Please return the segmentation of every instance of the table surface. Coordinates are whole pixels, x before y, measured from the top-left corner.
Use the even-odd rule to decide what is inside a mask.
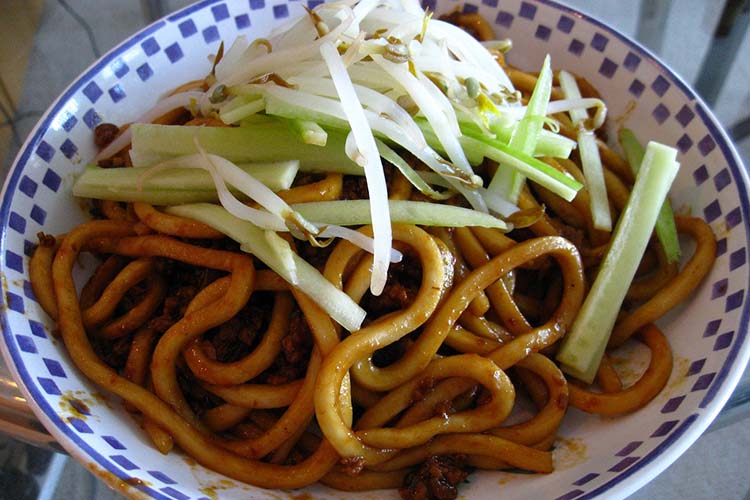
[[[23,139],[47,106],[90,62],[154,18],[192,3],[186,0],[142,1],[98,0],[3,0],[0,4],[0,65],[1,84],[0,104],[7,115],[0,125],[0,179],[4,176]],[[696,0],[591,1],[577,0],[565,2],[614,26],[626,34],[637,38],[656,53],[687,81],[703,91],[720,121],[729,129],[741,130],[750,113],[750,35],[740,32],[731,57],[707,58],[715,44],[714,34],[725,3]],[[636,499],[681,498],[685,500],[709,498],[750,498],[750,484],[746,471],[750,455],[750,370],[748,370],[729,404],[706,434],[660,476],[630,498]],[[17,472],[37,485],[21,481],[21,493],[0,492],[0,498],[48,500],[55,498],[88,498],[99,500],[120,498],[67,456],[56,454],[45,455],[30,447],[0,435],[0,483]],[[54,442],[26,410],[5,368],[0,363],[0,431],[30,441],[54,446]],[[750,136],[737,141],[737,147],[745,163],[750,162]],[[728,0],[727,4],[737,4],[746,10],[748,2]],[[708,71],[717,76],[709,81],[701,80]],[[707,68],[703,59],[711,59],[714,66]]]

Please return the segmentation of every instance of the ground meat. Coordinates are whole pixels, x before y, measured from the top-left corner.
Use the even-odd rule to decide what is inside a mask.
[[[94,350],[97,354],[107,365],[116,370],[120,370],[124,367],[128,357],[132,341],[132,335],[126,335],[117,339],[111,340],[95,336],[90,337]]]
[[[119,127],[113,124],[109,123],[102,123],[97,125],[94,131],[94,139],[95,143],[99,148],[103,148],[110,144],[116,137],[119,132]]]
[[[400,496],[406,500],[451,500],[456,498],[458,494],[457,485],[465,480],[469,473],[468,467],[464,465],[464,457],[459,455],[451,456],[431,456],[416,470],[407,475],[404,481],[404,487],[399,489]]]
[[[202,385],[195,378],[187,367],[182,367],[178,373],[178,382],[182,392],[193,411],[200,415],[206,410],[218,406],[223,403],[222,399],[208,391],[204,389]]]
[[[271,293],[256,292],[251,297],[249,301],[237,315],[220,326],[209,331],[204,336],[204,345],[208,345],[206,352],[216,360],[223,363],[234,362],[248,355],[253,350],[268,327],[273,305],[273,297]]]
[[[186,285],[175,289],[170,296],[166,297],[163,304],[162,313],[150,321],[148,326],[159,333],[163,333],[168,329],[182,317],[189,303],[197,293],[199,289],[192,285]]]
[[[369,192],[367,186],[367,182],[365,176],[360,176],[344,175],[341,198],[346,200],[365,199],[369,199]],[[387,186],[390,186],[393,180],[394,168],[389,164],[383,164],[383,170]]]
[[[333,243],[324,247],[313,246],[313,245],[306,241],[299,240],[295,242],[296,244],[297,252],[305,261],[309,263],[317,269],[322,271],[327,261],[330,254],[336,246],[336,242]]]
[[[282,355],[277,356],[271,368],[259,377],[260,382],[275,385],[286,383],[303,377],[307,369],[306,361],[310,357],[313,345],[312,335],[301,311],[296,310],[292,315],[288,334],[281,340],[282,350]]]
[[[375,351],[372,356],[373,364],[377,367],[382,368],[390,365],[402,357],[406,352],[408,348],[413,342],[411,338],[412,334],[408,334],[410,335]]]
[[[287,362],[294,364],[303,363],[309,356],[310,351],[312,347],[312,335],[302,313],[298,311],[292,316],[288,333],[281,341],[282,351]]]
[[[363,299],[362,303],[370,318],[375,318],[391,312],[403,309],[412,303],[418,292],[422,279],[422,273],[420,264],[415,256],[405,252],[403,260],[399,263],[390,265],[386,285],[380,296],[373,296],[368,293]]]
[[[352,176],[348,175],[344,177],[341,197],[346,200],[367,199],[369,198],[369,193],[366,180],[364,176]]]

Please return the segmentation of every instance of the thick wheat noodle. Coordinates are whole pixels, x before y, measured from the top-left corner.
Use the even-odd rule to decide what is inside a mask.
[[[351,384],[351,390],[352,400],[358,405],[365,409],[370,408],[378,402],[382,395],[381,393],[367,389],[354,382]]]
[[[631,283],[625,298],[626,302],[642,302],[650,299],[662,289],[676,276],[679,271],[679,262],[668,262],[667,258],[662,246],[654,241],[652,241],[651,247],[656,255],[658,263],[654,271],[644,277],[636,279]]]
[[[478,455],[471,455],[466,457],[466,464],[477,469],[488,470],[500,470],[512,468],[510,464],[500,458]],[[556,433],[552,433],[540,442],[528,447],[531,449],[543,451],[550,451],[552,448],[557,437]]]
[[[207,410],[203,413],[201,418],[206,427],[213,432],[221,432],[230,429],[241,422],[251,413],[251,409],[240,407],[226,403]]]
[[[294,431],[290,437],[286,441],[282,443],[269,455],[267,459],[269,463],[279,464],[283,464],[287,462],[291,453],[297,448],[297,444],[302,436],[306,433],[309,426],[309,423],[308,426],[301,426]]]
[[[289,204],[311,202],[336,200],[340,198],[343,187],[343,178],[342,174],[329,173],[322,179],[318,181],[284,190],[278,191],[276,194]]]
[[[629,313],[616,324],[610,337],[609,346],[614,347],[621,345],[634,333],[643,326],[656,320],[681,303],[693,292],[710,270],[716,255],[716,243],[715,236],[706,222],[698,218],[682,216],[676,216],[675,220],[678,232],[690,235],[695,241],[696,246],[693,254],[690,259],[674,278],[648,301]]]
[[[497,340],[484,337],[476,334],[461,326],[456,326],[449,331],[444,341],[444,344],[459,352],[482,354],[492,352],[503,344]]]
[[[592,221],[589,205],[588,192],[585,186],[578,191],[574,199],[569,202],[561,198],[542,186],[538,185],[534,185],[533,190],[536,196],[545,206],[550,208],[564,223],[570,226],[581,229],[590,229]],[[554,158],[542,158],[543,162],[561,172],[568,173],[566,168],[562,166],[558,159]]]
[[[129,263],[113,278],[111,282],[101,293],[98,300],[89,307],[82,311],[83,322],[87,329],[94,329],[99,336],[112,339],[126,335],[139,327],[149,320],[164,297],[166,292],[166,285],[158,275],[154,274],[155,266],[155,260],[147,258],[139,258]],[[146,292],[138,304],[130,309],[120,317],[110,321],[110,319],[120,301],[130,289],[142,281],[146,281],[149,285]],[[110,322],[105,326],[99,329],[106,321]]]
[[[425,368],[419,376],[391,391],[374,406],[368,409],[358,420],[355,433],[358,439],[367,446],[383,449],[392,448],[402,449],[422,445],[437,435],[455,432],[482,432],[497,426],[509,416],[515,401],[515,391],[509,378],[492,361],[476,355],[465,354],[451,356],[434,360]],[[472,409],[451,415],[446,419],[442,414],[407,426],[396,428],[382,426],[397,415],[411,404],[413,394],[424,378],[439,380],[457,376],[468,377],[482,385],[490,396],[489,401]]]
[[[151,357],[151,353],[155,344],[157,336],[156,331],[147,327],[138,330],[133,336],[125,365],[122,372],[123,376],[132,382],[145,387],[149,381],[148,372]],[[136,411],[136,409],[126,402],[125,407],[130,411]]]
[[[549,401],[547,388],[543,379],[534,373],[528,370],[515,366],[513,371],[527,394],[530,398],[537,410],[541,410]]]
[[[520,243],[476,270],[469,278],[454,288],[446,301],[460,314],[465,308],[464,304],[459,305],[452,302],[454,300],[466,300],[461,294],[471,298],[473,290],[476,286],[485,287],[519,265],[523,262],[548,254],[558,260],[564,279],[564,292],[561,301],[556,310],[546,323],[510,340],[486,356],[495,361],[501,368],[506,369],[525,357],[531,352],[535,352],[555,342],[564,335],[576,315],[582,301],[584,292],[583,271],[577,250],[571,243],[561,237],[542,237]],[[440,309],[435,315],[440,315]]]
[[[166,454],[170,452],[174,447],[174,440],[172,436],[169,432],[158,425],[154,420],[147,416],[143,416],[142,423],[144,430],[152,441],[154,445],[161,453]],[[150,375],[148,375],[146,381],[145,386],[149,392],[154,393],[153,384]],[[125,404],[135,412],[141,412],[131,403],[125,400]]]
[[[622,381],[613,366],[610,357],[605,353],[603,356],[596,374],[596,380],[599,384],[603,392],[608,393],[612,393],[621,392],[623,388]]]
[[[390,390],[413,377],[430,362],[432,352],[436,351],[443,338],[426,329],[399,360],[386,367],[378,368],[373,363],[371,357],[375,350],[396,341],[422,324],[433,312],[445,288],[450,285],[453,264],[445,261],[446,253],[441,250],[441,242],[415,226],[393,225],[393,238],[409,245],[417,255],[422,269],[422,283],[413,304],[387,319],[381,318],[375,323],[359,331],[356,336],[349,337],[342,342],[345,347],[337,347],[336,351],[347,349],[350,343],[356,345],[352,352],[361,352],[353,361],[351,368],[353,379],[365,388],[378,391]],[[340,283],[341,274],[347,262],[360,254],[360,250],[349,243],[342,242],[335,248],[326,265],[325,274],[330,280],[333,275],[334,284]],[[345,291],[356,300],[360,299],[369,284],[369,266],[364,268],[366,272],[361,272],[364,266],[360,265],[356,281],[353,276],[349,278]],[[368,260],[372,257],[367,255],[363,258]]]
[[[171,434],[170,434],[159,426],[155,421],[147,417],[142,420],[142,426],[144,430],[148,435],[157,450],[161,453],[165,455],[171,452],[174,447],[174,440]]]
[[[476,381],[472,379],[464,377],[448,378],[436,383],[434,387],[430,388],[428,393],[418,401],[410,401],[410,406],[407,407],[398,419],[395,425],[396,428],[402,428],[432,417],[436,415],[436,405],[445,402],[451,402],[459,396],[468,392],[473,392],[478,385]]]
[[[94,328],[102,324],[109,319],[114,312],[119,302],[132,287],[145,280],[153,274],[155,261],[148,258],[140,258],[130,262],[114,276],[110,280],[106,287],[98,295],[97,301],[82,311],[82,319],[86,328]]]
[[[254,277],[254,268],[251,257],[247,255],[198,247],[178,241],[166,236],[156,235],[125,238],[115,241],[101,249],[107,252],[130,256],[156,256],[169,258],[197,266],[230,272],[232,276],[229,288],[221,298],[197,311],[185,315],[168,329],[160,338],[154,350],[151,367],[154,386],[157,395],[175,409],[179,414],[193,425],[200,427],[201,423],[190,408],[179,386],[177,379],[177,361],[184,347],[192,340],[210,329],[221,325],[237,314],[247,302],[253,289]]]
[[[583,291],[582,270],[575,247],[561,238],[539,238],[522,243],[476,270],[465,280],[454,288],[435,313],[425,329],[424,336],[432,329],[448,332],[476,294],[524,261],[548,254],[559,260],[568,291],[555,314],[547,324],[511,342],[512,349],[506,352],[503,347],[490,354],[506,362],[510,360],[514,362],[524,357],[531,351],[537,350],[556,340],[564,333],[580,304]],[[381,461],[385,453],[381,450],[366,447],[336,419],[335,410],[321,413],[326,393],[319,393],[316,397],[316,411],[321,428],[334,443],[342,456],[363,456],[369,464]],[[320,381],[324,388],[332,383],[325,378],[330,372],[335,392],[335,372],[345,370],[350,364],[349,359],[356,358],[356,354],[352,355],[353,348],[344,351],[343,345],[362,339],[360,331],[356,337],[349,337],[325,360]],[[334,391],[326,405],[330,407],[336,405],[336,396]],[[338,352],[342,352],[340,360],[335,356]],[[524,355],[517,357],[522,350]]]
[[[289,406],[296,397],[304,381],[301,379],[277,385],[263,384],[242,384],[228,387],[217,385],[207,384],[203,384],[203,388],[220,397],[230,404],[241,407],[255,409],[267,409],[280,408]]]
[[[570,400],[571,405],[585,412],[611,416],[629,413],[643,407],[657,395],[667,383],[672,370],[672,353],[667,340],[663,333],[652,324],[647,324],[638,333],[639,339],[647,345],[651,352],[651,359],[648,367],[639,380],[629,387],[618,392],[604,393],[595,393],[573,384],[569,384]]]
[[[134,214],[129,211],[128,208],[124,207],[117,201],[105,200],[101,200],[100,205],[100,210],[105,217],[111,220],[118,220],[130,222],[135,222],[137,219]]]
[[[383,489],[394,489],[402,486],[406,477],[410,469],[404,468],[399,470],[384,472],[379,472],[367,470],[361,471],[358,475],[354,476],[338,469],[334,469],[321,479],[321,483],[332,488],[342,491],[356,492],[361,491],[369,491]]]
[[[555,258],[562,272],[564,283],[564,291],[560,303],[546,323],[533,329],[527,333],[523,334],[504,344],[496,350],[486,355],[503,369],[509,368],[532,352],[536,352],[553,344],[565,334],[572,323],[582,303],[584,292],[583,270],[578,252],[572,244],[563,238],[555,237],[543,237],[529,240],[518,245],[511,250],[494,258],[491,265],[482,266],[482,270],[498,267],[504,271],[500,275],[518,266],[519,262],[547,254]],[[454,291],[450,297],[456,296]],[[462,289],[462,284],[456,290]]]
[[[515,365],[533,373],[542,379],[546,386],[547,392],[546,404],[530,419],[517,424],[491,429],[489,433],[523,445],[532,446],[555,434],[567,410],[569,398],[568,385],[560,369],[546,356],[536,353],[532,353]]]
[[[470,270],[465,261],[460,251],[456,245],[451,231],[443,227],[430,228],[430,234],[440,239],[447,247],[454,259],[454,279],[463,280],[469,274]],[[489,300],[484,292],[475,298],[471,303],[469,307],[469,311],[476,316],[483,316],[489,310],[490,306]]]
[[[151,353],[156,340],[156,331],[147,327],[138,330],[132,337],[125,365],[122,371],[122,375],[129,380],[139,385],[144,386],[150,381],[148,375]],[[130,412],[137,413],[137,409],[125,401],[123,406]]]
[[[307,425],[314,414],[314,393],[322,356],[327,355],[338,342],[337,331],[331,318],[312,300],[301,292],[293,288],[292,292],[314,337],[316,345],[308,365],[305,381],[296,398],[274,425],[261,436],[232,443],[230,442],[223,444],[239,454],[256,457],[263,457],[295,434],[295,430]],[[338,455],[328,441],[324,440],[316,452],[320,464],[336,463]],[[352,409],[350,405],[342,409],[342,416],[347,422],[351,422]],[[348,375],[343,386],[345,393],[348,386]]]
[[[536,75],[526,72],[511,66],[506,66],[505,69],[507,75],[516,89],[529,96],[533,91],[536,85],[537,79]],[[551,100],[559,100],[564,99],[564,95],[560,89],[554,86],[551,91]]]
[[[487,339],[496,341],[501,343],[506,342],[513,338],[509,332],[501,326],[483,316],[476,316],[467,310],[461,316],[458,321],[459,325],[476,335]]]
[[[499,279],[484,289],[489,299],[494,311],[511,334],[517,335],[527,332],[532,328],[528,321],[519,310],[512,297],[512,291],[509,291],[503,280]],[[483,265],[490,260],[482,245],[468,228],[456,228],[454,232],[457,245],[465,256],[468,263],[475,269]]]
[[[546,213],[542,213],[540,219],[535,222],[528,228],[537,236],[560,236],[560,231],[552,222]],[[541,206],[532,194],[527,184],[521,191],[517,204],[519,208],[523,210],[537,210],[541,208]]]
[[[84,310],[92,306],[98,300],[105,289],[125,266],[129,263],[129,259],[116,255],[110,255],[99,265],[96,268],[91,276],[82,287],[79,299],[82,309]]]
[[[156,331],[148,327],[144,327],[136,332],[134,335],[123,372],[123,376],[129,380],[137,384],[142,386],[146,383],[151,356],[157,337]]]
[[[256,270],[256,291],[271,291],[275,292],[288,291],[290,287],[289,283],[272,270],[263,269],[265,270]]]
[[[402,469],[422,462],[430,455],[462,454],[495,458],[511,466],[526,470],[545,473],[553,472],[552,454],[542,451],[495,436],[487,434],[465,433],[462,434],[449,434],[438,436],[429,443],[403,451],[393,458],[386,462],[371,466],[372,470],[385,472]]]
[[[418,239],[421,245],[413,247],[422,264],[422,283],[412,304],[388,318],[387,322],[381,320],[364,327],[338,344],[326,357],[317,380],[315,395],[315,412],[320,426],[327,438],[344,457],[364,456],[369,464],[388,455],[382,450],[364,446],[356,436],[342,414],[351,404],[350,395],[341,396],[341,389],[348,371],[358,360],[371,356],[374,351],[392,343],[419,327],[430,318],[442,295],[447,270],[434,239],[417,227],[393,224],[393,239],[414,244]],[[360,249],[345,241],[338,244],[329,257],[323,274],[339,288],[343,288],[343,275],[349,262],[360,254]]]
[[[134,405],[148,418],[161,428],[169,431],[179,446],[202,465],[238,480],[261,487],[290,489],[299,488],[317,481],[334,465],[339,456],[330,448],[321,452],[326,443],[321,444],[320,449],[304,461],[291,466],[283,466],[247,459],[236,455],[217,445],[211,437],[203,433],[186,421],[167,404],[151,392],[121,377],[98,358],[88,340],[82,324],[72,273],[79,250],[87,240],[98,237],[122,238],[133,234],[133,226],[127,223],[108,221],[91,221],[73,230],[63,242],[53,264],[53,278],[57,296],[59,315],[59,324],[66,347],[74,363],[89,379]]]
[[[270,323],[260,342],[252,352],[241,359],[233,362],[222,362],[211,359],[203,349],[199,338],[194,339],[187,347],[182,354],[195,377],[211,384],[222,385],[232,385],[241,384],[257,376],[271,366],[281,350],[281,340],[287,334],[291,319],[293,304],[291,296],[286,292],[280,292],[275,294]]]
[[[64,235],[55,238],[52,245],[40,243],[35,250],[29,262],[29,276],[33,292],[37,301],[45,312],[55,321],[58,315],[56,299],[51,271],[53,260]]]
[[[150,228],[159,233],[183,238],[206,239],[215,239],[225,237],[222,233],[204,224],[197,221],[161,212],[152,205],[141,202],[134,202],[133,207],[134,211],[140,221]]]
[[[499,230],[494,228],[472,227],[470,229],[474,235],[480,242],[485,249],[486,252],[493,256],[495,256],[503,252],[518,243]]]
[[[114,339],[122,337],[134,331],[148,322],[152,317],[162,303],[167,293],[167,286],[164,280],[160,274],[155,274],[144,280],[147,287],[146,291],[140,299],[138,303],[121,316],[110,321],[107,324],[96,329],[96,335],[103,338]]]
[[[455,21],[455,24],[470,32],[480,41],[485,41],[494,40],[495,38],[494,30],[487,20],[481,15],[477,13],[459,13]]]

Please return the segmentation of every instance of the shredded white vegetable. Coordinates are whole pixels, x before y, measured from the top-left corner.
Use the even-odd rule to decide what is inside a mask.
[[[252,41],[240,35],[216,64],[208,90],[184,92],[164,99],[138,121],[149,122],[168,111],[183,106],[233,125],[262,127],[261,120],[286,120],[306,147],[328,148],[333,138],[346,136],[343,152],[365,170],[373,238],[349,228],[322,224],[311,213],[306,220],[273,191],[223,157],[204,152],[179,157],[180,167],[202,168],[211,174],[221,204],[229,213],[267,231],[269,247],[277,248],[290,276],[295,277],[291,248],[276,241],[272,233],[290,231],[294,237],[310,239],[315,245],[320,238],[342,238],[374,254],[370,292],[378,296],[385,288],[389,263],[401,260],[401,254],[393,249],[387,185],[381,155],[423,194],[438,201],[459,195],[475,210],[508,217],[519,210],[515,204],[484,187],[484,179],[473,169],[487,159],[498,160],[567,199],[575,195],[576,184],[551,171],[531,155],[566,156],[574,143],[560,136],[550,115],[567,111],[577,117],[594,107],[595,113],[585,126],[596,128],[603,124],[607,109],[601,100],[577,96],[547,103],[542,152],[514,151],[509,139],[526,112],[511,81],[491,51],[458,26],[433,18],[421,8],[418,0],[349,0],[322,4],[275,28],[267,38]],[[128,130],[98,155],[97,160],[114,155],[131,141]],[[165,158],[145,146],[131,151],[135,164]],[[230,187],[253,199],[261,208],[250,207],[230,192]],[[168,159],[153,169],[167,168],[172,160]]]

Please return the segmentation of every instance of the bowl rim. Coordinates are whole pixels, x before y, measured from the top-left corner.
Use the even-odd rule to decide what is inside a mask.
[[[669,436],[631,466],[594,489],[575,498],[579,499],[594,498],[605,493],[616,498],[623,498],[635,492],[657,476],[677,459],[698,439],[720,412],[737,385],[750,358],[750,343],[747,338],[750,316],[750,300],[744,300],[734,342],[711,386],[711,399],[701,413],[692,413],[674,429]],[[146,493],[157,499],[171,500],[164,493],[146,485],[133,486],[123,482],[118,476],[121,471],[64,422],[61,416],[46,400],[21,358],[18,347],[10,341],[12,334],[6,310],[7,304],[5,294],[0,294],[0,324],[3,338],[0,347],[3,357],[34,413],[65,450],[99,477],[126,494],[139,495]],[[165,16],[129,36],[83,70],[50,105],[36,124],[20,149],[9,170],[0,193],[0,218],[2,222],[0,240],[0,253],[4,254],[6,247],[6,229],[12,201],[11,192],[16,189],[21,175],[35,149],[66,102],[101,70],[125,51],[164,27],[167,23],[200,11],[211,5],[225,0],[201,0]],[[615,37],[642,58],[658,68],[658,73],[677,86],[689,102],[695,102],[696,114],[716,142],[736,183],[747,241],[750,247],[750,205],[747,192],[750,179],[731,139],[702,98],[674,71],[648,49],[616,28],[584,12],[554,0],[531,0],[580,19]]]

